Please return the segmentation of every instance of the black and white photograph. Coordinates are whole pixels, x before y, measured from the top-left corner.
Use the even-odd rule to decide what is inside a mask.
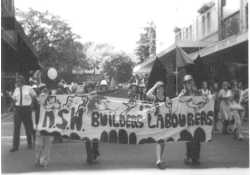
[[[72,0],[1,0],[1,173],[6,174],[46,173],[93,174],[141,174],[145,175],[168,174],[236,174],[240,175],[249,173],[249,116],[248,27],[248,0]]]

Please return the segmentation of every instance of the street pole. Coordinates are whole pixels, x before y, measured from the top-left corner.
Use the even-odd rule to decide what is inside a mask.
[[[176,97],[178,94],[178,72],[177,63],[176,65],[176,71],[175,69],[176,77]]]

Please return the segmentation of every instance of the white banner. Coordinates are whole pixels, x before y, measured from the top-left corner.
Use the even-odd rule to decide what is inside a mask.
[[[40,114],[40,118],[38,126],[38,130],[45,134],[58,134],[75,139],[97,139],[103,142],[129,144],[134,144],[153,143],[159,141],[185,141],[193,139],[197,139],[203,142],[211,140],[214,115],[213,109],[214,107],[214,100],[202,96],[174,98],[170,104],[162,103],[155,105],[141,102],[129,103],[127,99],[123,99],[99,96],[87,95],[56,95],[46,97],[42,100]]]

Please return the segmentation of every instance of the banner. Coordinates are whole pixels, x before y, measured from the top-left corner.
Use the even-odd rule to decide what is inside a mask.
[[[151,143],[165,141],[174,141],[176,142],[197,139],[201,142],[211,141],[214,116],[213,110],[214,106],[214,100],[202,96],[192,97],[186,97],[174,98],[171,103],[164,103],[154,104],[139,102],[132,103],[125,99],[116,98],[94,95],[56,95],[44,97],[41,101],[40,120],[39,118],[38,130],[45,134],[57,134],[74,139],[84,139],[97,140],[109,143],[136,144]]]

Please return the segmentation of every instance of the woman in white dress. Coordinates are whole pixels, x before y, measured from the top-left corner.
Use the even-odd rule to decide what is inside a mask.
[[[232,113],[230,107],[233,96],[232,92],[229,88],[229,83],[226,81],[225,80],[222,84],[222,88],[219,92],[218,96],[220,100],[220,107],[219,114],[219,118],[222,119],[223,123],[223,134],[228,134],[227,128],[229,124],[229,122],[232,118]]]

